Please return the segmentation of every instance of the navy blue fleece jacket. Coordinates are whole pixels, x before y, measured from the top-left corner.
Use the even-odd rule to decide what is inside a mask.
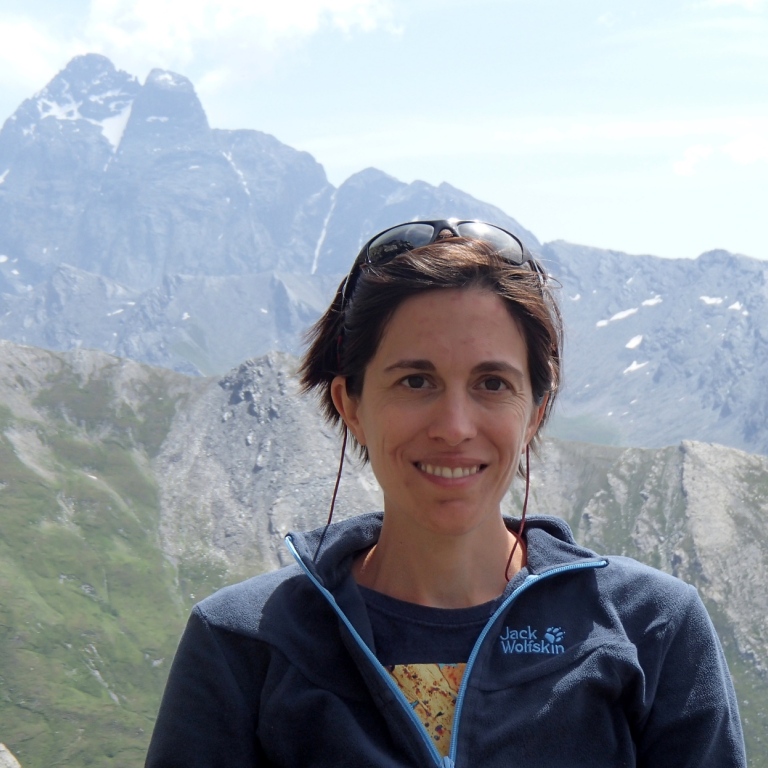
[[[624,557],[603,558],[576,545],[567,526],[556,518],[530,518],[526,528],[528,565],[509,582],[501,605],[482,632],[469,659],[457,702],[449,757],[442,758],[385,669],[375,660],[375,647],[365,605],[349,570],[355,555],[377,541],[382,515],[370,514],[332,525],[316,563],[312,562],[320,531],[286,537],[300,563],[221,590],[194,607],[174,661],[146,761],[146,768],[349,767],[562,768],[743,768],[746,764],[737,707],[729,673],[715,632],[695,589],[676,579]]]

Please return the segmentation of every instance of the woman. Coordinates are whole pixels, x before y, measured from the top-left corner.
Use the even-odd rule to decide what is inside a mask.
[[[318,391],[327,417],[349,433],[381,484],[385,510],[285,538],[298,564],[222,590],[195,607],[173,665],[147,760],[147,767],[343,766],[574,767],[627,766],[745,766],[743,744],[734,692],[718,640],[694,588],[624,557],[603,558],[576,545],[562,520],[540,517],[517,520],[502,518],[500,503],[517,471],[528,485],[528,454],[555,401],[560,378],[560,317],[545,274],[516,237],[487,223],[449,221],[408,223],[385,231],[366,244],[314,333],[301,370],[305,390]]]

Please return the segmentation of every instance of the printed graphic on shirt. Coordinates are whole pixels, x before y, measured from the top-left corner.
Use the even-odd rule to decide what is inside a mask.
[[[565,636],[565,631],[560,627],[549,627],[542,632],[529,626],[515,629],[506,626],[503,633],[499,636],[502,652],[506,654],[561,654],[565,652],[565,647],[563,643]]]
[[[415,712],[434,741],[439,753],[443,756],[447,756],[449,752],[453,717],[457,695],[467,663],[448,664],[430,663],[428,664],[409,664],[392,666],[387,668]]]

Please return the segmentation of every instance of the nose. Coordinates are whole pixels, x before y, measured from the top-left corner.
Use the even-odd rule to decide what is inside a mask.
[[[428,437],[438,439],[453,447],[476,436],[477,430],[473,404],[467,392],[444,392],[433,405],[428,431]]]

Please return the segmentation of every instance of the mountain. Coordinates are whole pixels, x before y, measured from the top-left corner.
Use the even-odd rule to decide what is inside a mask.
[[[151,465],[180,406],[204,381],[118,359],[99,352],[75,351],[62,355],[0,341],[0,737],[26,768],[60,765],[140,766],[153,716],[188,604],[179,593],[176,570],[167,560],[160,545],[158,487]]]
[[[767,377],[768,263],[716,250],[691,261],[635,256],[559,242],[545,244],[502,211],[445,183],[436,187],[419,181],[407,185],[373,168],[360,171],[335,189],[315,159],[255,130],[212,130],[190,80],[175,73],[154,69],[142,84],[99,54],[75,57],[43,90],[23,103],[0,130],[0,338],[57,350],[87,347],[191,374],[220,374],[246,359],[273,350],[299,353],[305,328],[321,313],[362,243],[376,231],[408,219],[453,216],[490,220],[516,232],[542,260],[558,282],[567,329],[565,386],[551,434],[593,442],[659,447],[689,439],[717,442],[752,452],[768,453],[767,404],[759,383]]]
[[[329,184],[321,166],[307,153],[297,151],[260,132],[211,130],[191,82],[181,75],[154,69],[142,85],[98,54],[77,57],[38,94],[22,104],[0,133],[0,335],[17,341],[57,349],[85,346],[189,372],[222,372],[251,355],[279,348],[297,352],[305,325],[317,317],[366,234],[416,215],[435,217],[450,209],[463,216],[494,218],[535,244],[535,238],[504,214],[445,184],[436,189],[420,181],[408,186],[372,168],[357,174],[338,189]]]
[[[694,260],[668,260],[648,256],[636,257],[558,242],[544,245],[541,256],[563,286],[561,296],[566,325],[565,385],[560,436],[592,441],[659,447],[688,438],[716,442],[764,454],[768,453],[768,401],[760,383],[768,373],[768,263],[720,251],[711,251]]]
[[[27,768],[45,768],[55,764],[134,768],[141,765],[173,650],[191,605],[222,585],[291,561],[281,537],[291,528],[305,529],[325,523],[338,464],[340,439],[321,420],[313,399],[298,396],[294,358],[279,352],[248,361],[219,378],[190,377],[88,350],[53,352],[0,341],[0,738]],[[663,449],[618,448],[547,439],[532,471],[531,514],[557,514],[570,523],[579,541],[604,553],[627,554],[688,580],[698,587],[722,638],[736,684],[753,768],[768,766],[768,603],[764,588],[768,575],[768,458],[710,444],[686,441]],[[337,518],[380,507],[380,492],[368,469],[361,469],[348,453],[336,510]],[[505,500],[507,510],[516,515],[521,503],[519,487]]]

